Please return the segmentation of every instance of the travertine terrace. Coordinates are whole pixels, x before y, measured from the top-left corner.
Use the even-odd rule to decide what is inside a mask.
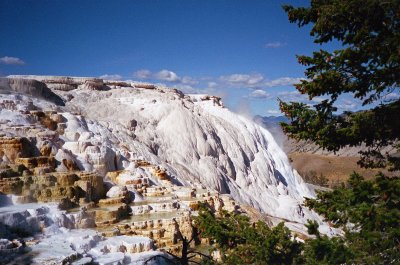
[[[153,255],[163,254],[158,250],[179,251],[180,236],[190,237],[192,233],[192,216],[196,214],[200,202],[206,201],[217,210],[241,211],[239,204],[254,208],[276,220],[285,220],[290,228],[297,229],[309,218],[320,220],[316,215],[301,206],[303,196],[313,196],[300,177],[290,166],[286,157],[268,132],[251,121],[225,109],[220,98],[206,95],[184,95],[180,90],[135,82],[109,81],[95,78],[52,77],[44,76],[11,76],[0,80],[0,238],[0,253],[9,253],[1,256],[38,263],[42,262],[88,264],[93,261],[104,264],[115,262],[140,264]],[[25,245],[29,245],[33,251],[26,253],[20,250]],[[24,232],[29,237],[22,243],[18,240]]]

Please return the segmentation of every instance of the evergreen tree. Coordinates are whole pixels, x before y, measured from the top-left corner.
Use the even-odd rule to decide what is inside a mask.
[[[265,222],[259,221],[256,223],[251,223],[249,218],[244,215],[222,211],[217,215],[204,205],[200,209],[199,215],[196,219],[196,226],[198,227],[201,237],[210,238],[214,244],[216,250],[220,251],[222,258],[222,264],[296,264],[300,262],[300,255],[302,248],[302,244],[293,238],[289,229],[285,227],[283,223],[281,223],[275,227],[269,228]]]
[[[340,237],[329,238],[329,237],[325,235],[321,235],[318,229],[318,223],[315,221],[309,221],[306,226],[310,235],[315,235],[316,238],[307,239],[305,242],[303,255],[304,260],[304,264],[312,265],[333,264],[345,264],[354,257],[352,251],[346,244],[344,239]]]
[[[324,96],[328,98],[311,107],[299,102],[280,102],[280,108],[291,121],[287,124],[282,124],[283,130],[290,136],[296,139],[312,140],[323,148],[335,151],[347,145],[354,146],[364,144],[369,148],[361,154],[360,164],[365,167],[389,167],[392,171],[400,170],[400,156],[382,153],[382,149],[390,144],[399,150],[400,122],[400,100],[398,95],[400,80],[400,0],[312,0],[309,7],[284,6],[290,21],[301,27],[311,25],[310,35],[314,38],[314,42],[322,45],[336,40],[344,48],[330,52],[322,49],[309,56],[298,56],[299,63],[305,66],[307,79],[296,85],[296,89],[310,98]],[[400,180],[396,177],[390,178],[380,175],[374,180],[366,181],[359,175],[353,173],[347,185],[329,192],[320,192],[316,199],[307,199],[305,205],[324,216],[334,226],[342,228],[345,233],[344,237],[330,239],[318,233],[318,225],[311,221],[308,226],[309,230],[317,238],[306,241],[303,254],[307,264],[334,264],[338,263],[355,264],[400,264],[400,232],[399,228],[400,212]],[[337,116],[337,101],[342,94],[351,94],[355,99],[360,99],[367,110],[354,113],[346,112]],[[386,97],[391,93],[392,98]]]
[[[400,179],[396,177],[389,178],[382,175],[373,180],[366,181],[359,175],[355,173],[349,178],[348,187],[342,187],[330,192],[323,192],[318,194],[316,199],[306,199],[305,205],[324,216],[331,224],[342,229],[345,233],[344,238],[334,238],[330,240],[325,237],[322,241],[315,223],[308,226],[310,232],[317,235],[317,240],[312,240],[307,242],[305,250],[307,259],[311,257],[317,260],[321,252],[325,253],[321,260],[330,256],[335,257],[341,257],[349,264],[400,264]]]
[[[290,120],[290,124],[283,124],[283,130],[293,138],[313,141],[322,147],[335,152],[346,145],[357,146],[363,143],[369,148],[362,153],[362,159],[358,162],[364,167],[389,167],[393,170],[400,170],[400,157],[382,153],[382,148],[389,145],[395,145],[399,151],[398,141],[400,134],[400,101],[399,97],[400,71],[400,0],[312,0],[309,7],[294,8],[293,6],[284,6],[290,21],[301,27],[311,24],[312,28],[310,34],[314,39],[314,43],[323,44],[333,41],[341,43],[343,48],[330,52],[322,49],[314,52],[312,56],[298,56],[299,63],[307,67],[305,74],[307,79],[296,85],[297,90],[303,94],[307,94],[310,99],[320,96],[324,96],[328,98],[312,108],[303,103],[294,102],[288,103],[280,101],[280,108]],[[342,115],[335,115],[337,108],[335,104],[341,94],[350,94],[361,100],[364,106],[371,106],[369,110],[355,113],[346,112]],[[393,97],[387,98],[388,93]]]

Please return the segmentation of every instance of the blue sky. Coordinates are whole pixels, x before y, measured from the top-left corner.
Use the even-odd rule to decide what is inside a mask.
[[[139,80],[158,83],[179,88],[186,92],[197,92],[221,95],[226,106],[236,111],[246,112],[253,115],[278,115],[277,97],[287,100],[300,100],[307,101],[306,97],[298,95],[292,85],[304,76],[304,68],[297,63],[295,54],[310,54],[321,47],[313,43],[307,28],[299,28],[294,24],[290,24],[281,6],[285,3],[304,7],[309,1],[249,0],[179,0],[174,1],[160,0],[113,1],[93,0],[79,1],[45,0],[0,0],[0,76],[15,74],[86,76],[102,76],[110,79]],[[357,105],[350,97],[340,102],[342,108],[353,110]]]

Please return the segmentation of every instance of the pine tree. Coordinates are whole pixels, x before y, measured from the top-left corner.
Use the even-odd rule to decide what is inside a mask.
[[[400,71],[400,0],[312,0],[309,7],[302,7],[284,6],[290,21],[301,27],[311,24],[310,35],[314,38],[314,42],[321,45],[333,41],[338,42],[344,48],[331,52],[322,49],[314,52],[312,56],[298,56],[299,63],[307,67],[305,74],[307,79],[296,85],[297,90],[303,94],[307,94],[310,99],[321,96],[328,97],[320,103],[310,107],[303,103],[293,102],[280,102],[280,109],[290,119],[290,123],[282,125],[284,131],[292,137],[298,139],[311,140],[322,147],[335,152],[346,145],[355,146],[365,143],[368,149],[362,153],[362,159],[358,162],[364,167],[389,167],[393,170],[400,170],[400,157],[384,153],[381,150],[388,145],[396,146],[398,151],[400,147],[398,143],[400,132],[400,101],[399,97]],[[354,98],[359,99],[366,108],[370,106],[368,110],[354,113],[346,112],[341,115],[337,115],[337,99],[344,94],[351,94]],[[393,97],[390,100],[386,97],[389,93]]]
[[[387,146],[393,146],[400,152],[399,138],[400,134],[400,98],[399,94],[400,74],[400,0],[312,0],[309,7],[284,6],[290,22],[297,23],[299,27],[311,26],[310,35],[314,38],[314,42],[321,45],[334,41],[342,45],[341,49],[330,51],[321,49],[310,56],[297,56],[299,63],[307,67],[305,73],[307,79],[296,85],[297,90],[311,99],[321,96],[327,97],[321,102],[311,107],[303,103],[295,102],[288,103],[280,101],[280,108],[291,121],[282,125],[283,130],[294,139],[311,140],[327,150],[336,151],[345,146],[357,146],[364,144],[369,148],[361,153],[360,166],[387,168],[394,171],[400,170],[400,155],[383,153],[382,149]],[[305,205],[324,216],[331,224],[342,229],[346,235],[329,239],[319,234],[316,222],[308,223],[308,230],[317,237],[306,241],[303,254],[306,264],[400,264],[400,258],[400,180],[396,177],[388,178],[382,175],[373,180],[367,181],[357,174],[352,174],[347,185],[329,192],[320,192],[316,199],[307,199]],[[337,113],[337,101],[343,94],[349,94],[362,101],[366,111]],[[392,95],[391,100],[386,95]]]
[[[347,187],[338,188],[333,191],[319,193],[316,199],[307,199],[305,205],[324,216],[326,220],[335,226],[342,229],[345,233],[343,238],[334,238],[330,239],[321,237],[318,231],[318,227],[316,223],[310,223],[308,227],[310,233],[317,235],[316,240],[311,240],[306,243],[305,252],[306,260],[313,259],[323,261],[341,257],[341,264],[344,260],[349,264],[400,264],[400,178],[396,177],[389,178],[382,175],[373,180],[365,180],[359,175],[355,173],[349,179]],[[325,255],[318,254],[323,252]]]
[[[275,227],[269,228],[265,222],[259,221],[255,223],[251,223],[249,218],[242,214],[231,213],[223,211],[217,214],[213,213],[205,204],[200,209],[199,215],[196,219],[196,226],[198,227],[201,237],[210,238],[216,250],[220,251],[222,255],[222,264],[278,264],[298,264],[302,248],[302,244],[292,237],[290,230],[281,223]]]

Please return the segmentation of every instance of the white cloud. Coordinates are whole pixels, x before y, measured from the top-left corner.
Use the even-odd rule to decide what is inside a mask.
[[[383,96],[384,97],[382,97],[384,101],[391,101],[398,100],[400,98],[400,94],[399,94],[395,92],[392,92],[388,94]]]
[[[283,101],[288,102],[299,102],[307,104],[308,106],[312,106],[312,105],[320,102],[319,99],[314,101],[315,100],[309,100],[309,99],[308,95],[304,94],[302,94],[298,91],[297,90],[293,91],[283,91],[278,93],[277,96],[277,97]]]
[[[252,91],[249,95],[249,98],[256,99],[266,99],[271,98],[271,95],[265,91],[263,90],[256,90]]]
[[[212,95],[219,96],[223,97],[219,91],[216,91],[211,88],[205,88],[205,89],[193,87],[193,86],[180,83],[178,83],[173,86],[173,87],[178,89],[185,93],[186,94],[207,94]]]
[[[321,103],[322,101],[327,99],[327,97],[315,96],[317,97],[312,98],[312,100],[310,101],[317,103]]]
[[[3,56],[5,57],[0,58],[0,62],[1,64],[12,65],[24,65],[25,63],[24,61],[19,58],[15,57]]]
[[[305,104],[310,107],[314,107],[316,104],[320,104],[323,100],[329,99],[328,97],[324,96],[317,96],[310,100],[308,95],[306,94],[302,94],[298,91],[294,91],[283,91],[278,93],[277,95],[282,101],[289,102],[300,102]],[[357,100],[349,99],[340,99],[335,106],[336,107],[337,107],[339,111],[354,111],[360,107],[361,105],[361,100],[359,103]]]
[[[273,41],[275,42],[269,42],[265,44],[265,47],[268,48],[279,48],[283,46],[287,45],[287,43],[283,43],[278,41]]]
[[[219,85],[215,82],[208,82],[207,84],[208,88],[215,88]]]
[[[297,91],[283,91],[278,93],[278,97],[279,96],[283,98],[295,98],[302,95],[301,94],[300,92],[296,90]]]
[[[267,114],[274,115],[282,114],[281,111],[277,110],[269,109],[268,111],[267,109]]]
[[[324,100],[328,98],[324,96],[317,96],[313,98],[310,100],[307,94],[302,94],[298,91],[297,90],[295,91],[284,91],[280,92],[277,94],[280,99],[284,101],[294,101],[312,104],[314,104],[320,103]]]
[[[175,72],[167,70],[164,69],[155,74],[155,78],[159,80],[170,82],[177,82],[181,81],[181,79]]]
[[[343,99],[345,100],[342,100],[341,104],[335,106],[340,110],[347,111],[354,111],[355,109],[358,105],[359,104],[355,104],[357,103],[351,100]]]
[[[218,86],[218,83],[214,82],[208,82],[207,85],[208,88],[214,88]]]
[[[165,69],[157,72],[153,72],[149,70],[143,69],[135,72],[134,76],[140,79],[150,80],[154,82],[158,82],[165,83],[169,86],[173,86],[186,92],[193,93],[201,91],[213,91],[214,94],[217,88],[225,89],[234,87],[239,88],[249,88],[254,89],[252,92],[244,97],[250,99],[268,99],[272,98],[271,94],[265,91],[267,88],[292,85],[300,82],[304,78],[287,77],[283,77],[271,80],[266,80],[262,74],[258,73],[253,73],[249,74],[243,73],[238,73],[216,77],[205,76],[205,77],[194,78],[189,76],[181,76],[173,71]],[[294,95],[292,101],[296,101],[299,94],[300,93],[294,92],[298,94]],[[285,100],[290,95],[280,94]],[[198,88],[200,83],[203,88]],[[304,96],[304,102],[306,99]]]
[[[219,76],[219,81],[225,85],[229,85],[239,87],[262,88],[274,87],[285,86],[290,86],[300,82],[305,78],[289,77],[281,77],[276,79],[270,80],[264,80],[264,75],[257,73],[255,74],[235,74],[224,76]]]
[[[199,82],[195,79],[189,76],[180,77],[179,75],[172,71],[164,69],[158,72],[154,73],[149,70],[144,69],[136,71],[133,75],[137,78],[142,79],[151,79],[163,82],[167,82],[181,84],[190,86],[197,85]]]
[[[133,76],[140,79],[147,79],[151,78],[152,74],[151,71],[144,69],[140,69],[142,70],[139,70],[135,72],[134,72]]]
[[[264,86],[268,87],[285,86],[294,85],[292,84],[300,83],[302,79],[303,80],[305,79],[303,78],[302,78],[284,77],[283,77],[276,79],[265,82]]]
[[[177,84],[179,85],[175,85],[174,88],[176,88],[180,90],[186,94],[195,94],[200,93],[198,89],[195,88],[190,85],[189,85]]]
[[[105,74],[98,77],[105,80],[122,80],[122,76],[117,74],[113,74],[109,75],[110,74]]]
[[[249,86],[253,87],[259,85],[262,80],[264,79],[263,75],[257,73],[255,74],[234,74],[227,76],[221,76],[219,79],[222,81],[232,85]]]
[[[181,78],[180,82],[183,84],[191,85],[195,85],[199,83],[198,81],[188,76],[185,76]]]

